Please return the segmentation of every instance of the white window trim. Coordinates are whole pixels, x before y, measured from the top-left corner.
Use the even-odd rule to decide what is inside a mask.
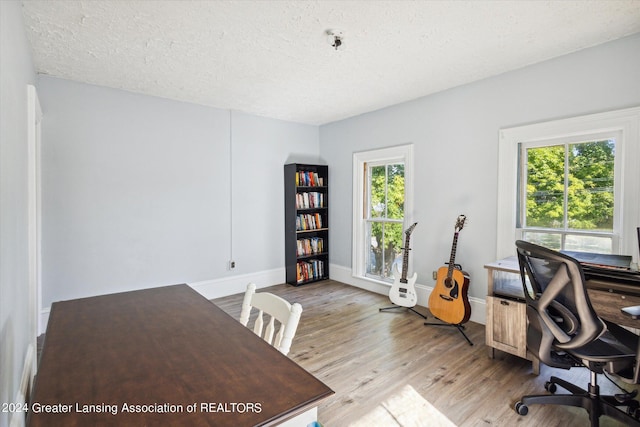
[[[497,231],[497,259],[515,255],[516,225],[516,205],[518,201],[517,187],[518,161],[518,144],[583,135],[589,133],[618,132],[622,134],[620,141],[616,141],[616,157],[620,157],[621,194],[619,215],[621,215],[620,234],[617,250],[622,254],[632,254],[636,263],[639,257],[635,231],[640,222],[640,106],[627,109],[588,115],[511,128],[501,129],[499,133]]]
[[[404,228],[411,222],[413,211],[413,143],[363,152],[353,153],[353,208],[352,267],[352,276],[362,279],[384,284],[388,286],[388,282],[365,276],[365,270],[366,250],[364,246],[365,224],[364,217],[365,211],[364,201],[365,182],[367,178],[364,174],[365,163],[397,161],[403,162],[405,166],[405,185]]]

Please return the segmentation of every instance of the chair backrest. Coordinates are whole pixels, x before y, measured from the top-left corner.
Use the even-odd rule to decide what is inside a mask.
[[[568,367],[569,362],[557,356],[553,349],[569,350],[581,347],[597,339],[606,329],[606,325],[597,315],[591,304],[586,290],[584,275],[580,263],[573,258],[559,252],[527,242],[519,240],[516,245],[527,308],[527,315],[529,323],[527,334],[527,348],[531,351],[544,363],[551,366]]]
[[[287,355],[296,332],[302,311],[302,306],[298,303],[291,304],[284,299],[271,293],[265,292],[256,293],[256,284],[250,283],[247,287],[244,298],[240,317],[240,321],[243,326],[247,326],[251,313],[252,308],[256,308],[258,311],[254,324],[253,331],[284,354]],[[276,321],[280,324],[277,333],[276,331],[277,325]],[[267,317],[265,327],[265,317]]]

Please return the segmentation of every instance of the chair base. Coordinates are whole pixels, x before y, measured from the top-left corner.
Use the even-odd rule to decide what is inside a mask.
[[[599,416],[609,416],[630,426],[640,426],[640,422],[637,417],[640,413],[639,409],[640,403],[635,400],[631,400],[620,402],[613,396],[599,394],[599,387],[595,380],[595,373],[592,372],[592,382],[588,385],[589,391],[585,390],[562,379],[552,376],[544,386],[549,392],[554,393],[556,389],[556,384],[569,391],[572,394],[564,394],[530,395],[522,397],[520,401],[515,404],[515,411],[521,415],[526,415],[528,411],[527,405],[534,404],[548,404],[578,407],[584,408],[589,414],[592,427],[599,427]],[[628,411],[623,411],[620,407],[626,407]]]

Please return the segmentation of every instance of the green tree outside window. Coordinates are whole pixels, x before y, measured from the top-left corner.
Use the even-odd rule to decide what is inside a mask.
[[[614,177],[615,139],[532,148],[526,149],[526,195],[524,228],[549,229],[549,233],[537,231],[528,233],[530,237],[536,237],[539,243],[560,250],[559,234],[552,231],[579,230],[611,232],[613,228],[614,208]]]

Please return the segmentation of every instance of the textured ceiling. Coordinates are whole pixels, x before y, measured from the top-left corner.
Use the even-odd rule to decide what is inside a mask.
[[[37,72],[67,79],[302,123],[323,124],[402,102],[640,32],[640,0],[564,1],[150,1],[23,1],[24,18]],[[327,42],[326,29],[344,31],[344,49],[336,51]]]

